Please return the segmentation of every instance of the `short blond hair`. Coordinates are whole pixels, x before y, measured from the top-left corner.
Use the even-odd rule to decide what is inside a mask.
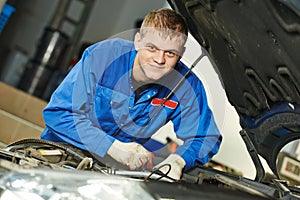
[[[188,34],[188,29],[187,25],[183,16],[171,9],[165,8],[160,8],[162,9],[158,9],[154,10],[147,14],[142,23],[140,31],[141,35],[141,36],[151,28],[153,28],[159,30],[167,30],[168,34],[171,32],[183,35],[186,39]]]

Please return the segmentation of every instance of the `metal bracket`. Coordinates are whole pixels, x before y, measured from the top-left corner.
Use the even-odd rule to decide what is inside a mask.
[[[256,174],[255,181],[261,182],[265,175],[265,171],[261,162],[258,156],[256,149],[250,139],[246,130],[244,129],[240,131],[240,134],[245,144],[253,162],[255,166],[256,170]]]

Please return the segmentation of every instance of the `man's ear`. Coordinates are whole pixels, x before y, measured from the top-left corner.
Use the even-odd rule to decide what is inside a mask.
[[[138,51],[141,47],[141,35],[138,31],[135,35],[134,40],[134,45],[136,50]]]

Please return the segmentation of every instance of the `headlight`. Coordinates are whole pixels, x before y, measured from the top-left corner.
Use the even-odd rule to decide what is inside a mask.
[[[65,171],[24,170],[16,172],[18,171],[11,172],[3,176],[0,180],[0,186],[4,191],[0,198],[2,200],[7,199],[34,200],[47,199],[51,200],[58,199],[66,199],[64,200],[73,199],[79,200],[88,199],[118,199],[122,200],[135,199],[140,199],[151,200],[155,198],[145,190],[145,186],[143,182],[135,179],[131,179],[110,175],[98,174],[91,172],[76,171],[76,172]]]

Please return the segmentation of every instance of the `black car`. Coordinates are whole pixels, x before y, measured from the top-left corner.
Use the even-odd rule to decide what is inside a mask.
[[[210,59],[222,83],[229,101],[234,107],[239,116],[242,129],[240,133],[256,168],[256,178],[252,180],[232,173],[216,170],[207,166],[198,166],[185,173],[180,181],[173,181],[158,172],[132,171],[126,171],[105,167],[102,163],[92,162],[86,153],[71,146],[35,139],[25,139],[9,145],[0,152],[1,157],[0,164],[2,175],[0,181],[3,199],[10,197],[24,197],[29,194],[38,199],[94,199],[242,199],[300,199],[300,156],[294,153],[300,151],[295,148],[300,146],[300,53],[300,1],[296,0],[168,0],[170,6],[185,17],[192,35],[202,47],[205,53]],[[260,160],[259,155],[265,159],[273,173],[272,175],[267,174]],[[288,144],[293,147],[293,151],[281,151]]]

